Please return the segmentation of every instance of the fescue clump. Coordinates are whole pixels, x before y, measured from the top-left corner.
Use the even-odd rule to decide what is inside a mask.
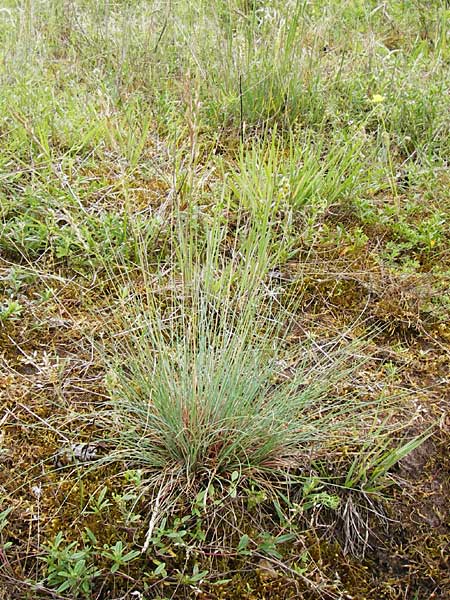
[[[125,463],[127,468],[142,469],[155,485],[171,479],[187,489],[221,478],[229,480],[233,472],[263,483],[270,477],[286,482],[311,475],[315,458],[333,453],[340,446],[361,446],[365,444],[367,431],[386,408],[386,399],[374,400],[350,391],[352,374],[365,359],[358,344],[345,345],[340,338],[320,343],[305,336],[301,341],[293,335],[301,308],[301,292],[292,293],[290,301],[283,298],[284,291],[270,284],[269,271],[273,263],[266,250],[271,246],[271,234],[260,223],[248,235],[241,247],[223,251],[224,236],[219,227],[206,241],[203,253],[195,256],[185,247],[180,255],[182,274],[165,281],[151,277],[145,266],[141,268],[145,292],[138,297],[130,293],[123,301],[115,317],[110,339],[103,350],[109,397],[95,416],[104,441],[111,450],[103,460]],[[339,384],[345,380],[347,391],[339,393]]]
[[[235,308],[209,295],[199,286],[188,301],[184,294],[176,313],[167,320],[151,311],[139,314],[139,330],[128,333],[110,360],[109,383],[112,396],[105,416],[108,429],[115,426],[117,449],[123,459],[150,470],[177,471],[189,477],[213,473],[224,474],[239,470],[255,472],[268,469],[279,470],[298,468],[311,448],[326,440],[344,414],[353,412],[352,400],[332,397],[333,382],[343,374],[343,353],[339,351],[316,359],[311,347],[301,348],[299,361],[290,377],[282,374],[286,337],[283,332],[284,323],[274,318],[265,322],[262,307]],[[245,302],[252,303],[259,301],[252,295]]]

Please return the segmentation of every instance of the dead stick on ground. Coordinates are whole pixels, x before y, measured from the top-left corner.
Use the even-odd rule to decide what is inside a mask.
[[[165,486],[162,485],[160,488],[157,496],[155,502],[145,540],[144,545],[141,552],[145,553],[149,547],[152,535],[159,513],[159,507],[161,499]]]

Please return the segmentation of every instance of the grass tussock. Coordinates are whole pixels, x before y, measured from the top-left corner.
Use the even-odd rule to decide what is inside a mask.
[[[97,417],[104,425],[108,441],[111,430],[116,452],[110,456],[151,472],[171,472],[187,480],[231,474],[235,470],[257,477],[258,471],[284,473],[300,470],[307,457],[319,452],[339,430],[346,435],[353,428],[355,412],[365,407],[367,416],[371,410],[364,400],[335,396],[334,386],[351,372],[360,361],[357,354],[339,348],[339,341],[329,342],[323,350],[306,339],[302,348],[295,351],[295,367],[289,376],[282,372],[293,359],[288,340],[295,323],[291,313],[271,298],[272,291],[261,268],[262,257],[247,256],[232,262],[230,270],[219,271],[207,260],[200,270],[194,262],[189,281],[170,282],[171,289],[162,306],[147,284],[147,297],[139,302],[131,296],[125,299],[119,318],[120,329],[113,333],[113,350],[105,356],[109,366],[108,377],[111,399]],[[235,279],[239,263],[247,265],[247,278]],[[206,256],[217,256],[217,250],[207,243]]]

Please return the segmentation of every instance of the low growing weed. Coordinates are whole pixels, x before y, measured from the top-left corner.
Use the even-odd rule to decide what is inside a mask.
[[[46,573],[45,582],[48,586],[54,589],[59,593],[70,593],[75,597],[79,597],[90,598],[90,595],[94,578],[100,575],[101,571],[95,567],[92,545],[86,544],[81,549],[79,543],[75,541],[68,543],[65,540],[62,531],[55,536],[53,541],[48,543],[42,559],[45,564]]]

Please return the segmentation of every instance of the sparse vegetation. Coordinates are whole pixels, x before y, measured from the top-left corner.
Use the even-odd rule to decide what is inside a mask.
[[[448,574],[449,512],[448,406],[449,226],[450,9],[444,0],[381,3],[352,0],[207,0],[6,1],[0,11],[1,80],[0,153],[0,599],[39,598],[311,598],[447,598],[450,590]]]

